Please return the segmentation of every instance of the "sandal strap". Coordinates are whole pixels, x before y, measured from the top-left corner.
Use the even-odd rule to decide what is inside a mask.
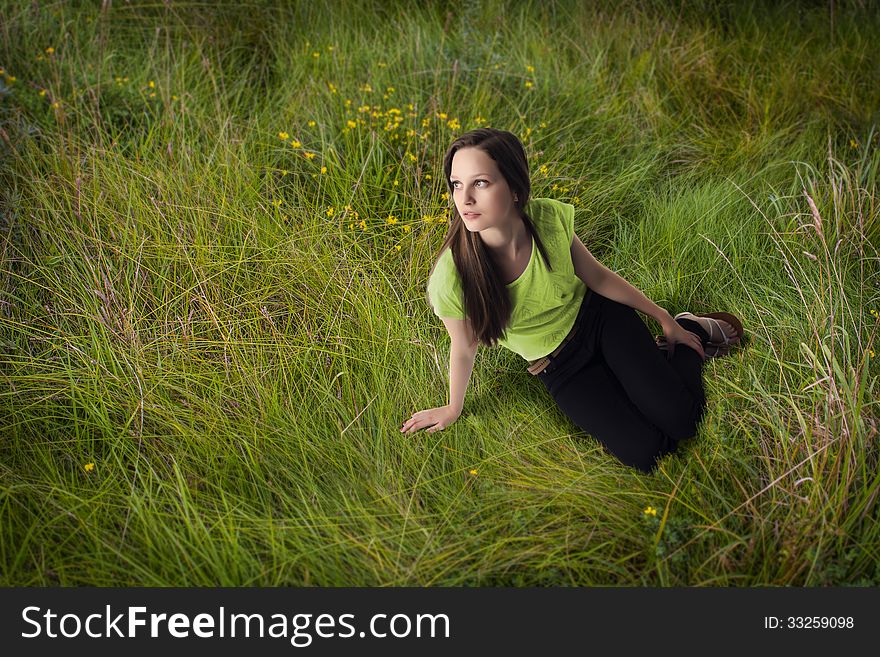
[[[710,327],[709,338],[706,344],[715,345],[730,345],[731,337],[725,333],[717,319],[710,317],[696,315],[690,312],[682,312],[675,315],[674,319],[684,318],[702,325],[698,320],[703,319],[710,321]],[[712,339],[715,332],[720,333],[721,336],[720,341]]]
[[[720,342],[712,340],[712,336],[710,336],[709,344],[718,345],[730,345],[730,338],[725,333],[721,327],[720,323],[716,319],[709,317],[703,317],[713,324],[722,337],[722,341]]]

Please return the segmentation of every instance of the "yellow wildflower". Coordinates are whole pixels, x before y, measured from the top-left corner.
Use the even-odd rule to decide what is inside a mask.
[[[316,124],[317,123],[313,120],[309,120],[307,124],[310,127],[314,127]]]
[[[60,108],[60,102],[58,101],[56,101],[52,103],[52,107],[56,109]]]
[[[356,122],[350,119],[348,120],[347,121],[347,126],[350,128],[354,128],[357,126]]]
[[[320,52],[314,51],[312,54],[313,58],[317,58],[320,57]]]
[[[469,474],[476,476],[478,473],[479,472],[475,469],[470,469],[469,472]]]
[[[327,209],[326,214],[329,217],[333,216],[333,215],[335,211],[333,207],[332,206]]]
[[[92,462],[88,462],[90,463],[86,463],[83,465],[83,469],[87,472],[91,472],[95,468],[95,464]]]
[[[447,200],[448,200],[449,196],[448,192],[443,192],[443,193],[441,196],[442,199]]]
[[[47,93],[45,89],[42,89],[38,92],[41,97],[46,95],[46,93]]]
[[[401,250],[401,246],[396,244],[394,248],[398,251],[400,251]]]
[[[155,88],[155,84],[153,80],[150,80],[148,83],[148,87],[152,89],[153,88]]]
[[[536,70],[535,69],[534,66],[528,65],[526,67],[527,72],[532,73]]]
[[[149,95],[150,98],[152,98],[156,96],[156,94],[155,92],[151,92]]]
[[[362,230],[366,230],[367,226],[366,227],[366,222],[363,220],[361,220],[358,225],[360,226]]]
[[[315,158],[315,154],[310,152],[305,152],[304,155],[307,159],[311,159],[310,160]]]
[[[322,174],[326,174],[327,170],[327,168],[326,166],[322,166],[320,170],[321,175]]]
[[[291,146],[295,148],[299,148],[302,146],[301,142],[295,139],[291,139]]]
[[[273,205],[276,207],[280,207],[281,203],[282,205],[282,200],[280,199],[276,199],[274,200],[273,201]]]
[[[17,80],[16,76],[7,75],[6,78],[8,82],[14,82]]]
[[[869,311],[872,316],[876,317],[878,316],[878,312],[876,309],[872,309]]]
[[[386,221],[389,225],[393,225],[397,223],[397,218],[393,215],[389,215],[389,216],[386,220]]]
[[[403,225],[402,227],[405,233],[409,233],[411,230],[411,226],[409,225]]]
[[[278,133],[279,138],[283,140],[287,140],[289,136],[288,133],[282,131]]]
[[[54,53],[54,48],[50,46],[51,47],[47,47],[45,50],[46,53],[50,54]]]
[[[335,85],[331,82],[328,82],[328,87],[331,93],[335,94],[337,93],[337,89]]]
[[[545,165],[541,165],[539,169],[539,172],[544,175],[547,175],[549,171],[548,167]]]
[[[868,352],[869,357],[873,359],[875,355],[875,353],[873,349],[869,349]]]
[[[857,149],[859,145],[858,142],[852,139],[851,138],[849,142],[852,149]]]
[[[529,80],[527,80],[526,82],[525,80],[524,86],[527,88],[532,88],[533,86],[533,82]]]
[[[657,512],[657,510],[651,506],[649,504],[649,506],[645,508],[643,512],[645,515],[649,515],[656,516]]]
[[[446,113],[442,113],[442,112],[438,114],[438,118],[445,121],[448,117]]]

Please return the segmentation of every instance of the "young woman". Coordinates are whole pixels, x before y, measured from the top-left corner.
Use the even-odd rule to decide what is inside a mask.
[[[530,199],[529,165],[521,142],[510,132],[486,128],[465,133],[452,143],[443,160],[444,173],[453,201],[452,222],[429,278],[427,296],[436,315],[442,320],[451,338],[449,404],[416,412],[402,425],[401,432],[410,433],[426,427],[428,432],[445,429],[460,416],[478,346],[500,344],[523,357],[563,412],[623,463],[649,473],[660,457],[675,450],[679,442],[695,435],[706,404],[702,381],[703,359],[723,355],[742,338],[742,323],[729,313],[671,315],[618,275],[598,263],[574,232],[574,206],[550,199]],[[656,318],[665,334],[654,340],[635,309]]]

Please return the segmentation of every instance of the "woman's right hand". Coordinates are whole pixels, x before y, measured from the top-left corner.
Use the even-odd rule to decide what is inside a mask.
[[[461,413],[448,406],[445,406],[424,410],[414,413],[403,425],[400,431],[404,433],[411,433],[423,428],[427,428],[428,433],[444,429],[458,419]]]

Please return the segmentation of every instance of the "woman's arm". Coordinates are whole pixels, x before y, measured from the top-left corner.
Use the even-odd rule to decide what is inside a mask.
[[[465,394],[474,365],[477,348],[462,348],[456,349],[454,344],[450,351],[450,362],[449,405],[459,416],[462,411]]]
[[[462,411],[465,394],[473,368],[479,344],[474,336],[469,323],[465,320],[442,318],[451,339],[450,360],[449,403],[445,406],[425,410],[414,413],[402,426],[401,432],[413,432],[419,429],[429,427],[428,432],[444,429],[458,419]]]
[[[573,235],[571,253],[576,275],[591,289],[608,298],[631,307],[655,318],[664,329],[675,324],[674,320],[668,312],[646,297],[643,293],[617,274],[604,266],[595,259],[577,235]]]
[[[441,318],[450,337],[451,342],[449,371],[450,373],[448,406],[455,412],[457,418],[462,411],[465,394],[473,368],[479,343],[474,335],[469,321],[449,318]]]

